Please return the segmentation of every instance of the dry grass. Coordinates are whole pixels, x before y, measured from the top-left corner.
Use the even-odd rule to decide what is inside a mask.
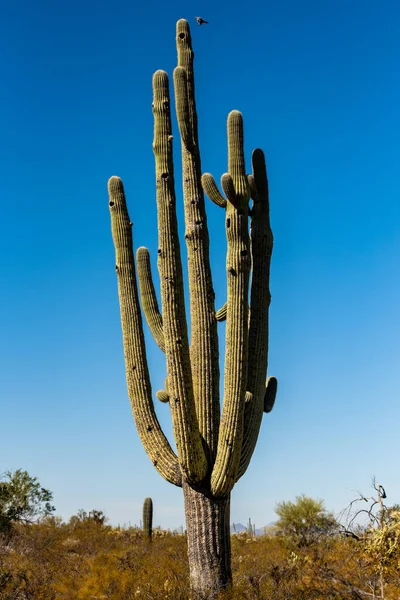
[[[189,600],[188,585],[188,568],[186,558],[186,537],[167,532],[156,532],[152,543],[148,543],[137,529],[120,529],[88,521],[66,524],[53,519],[39,525],[17,527],[9,540],[3,539],[0,544],[0,598],[6,600],[151,600],[156,599]],[[308,548],[296,548],[283,538],[271,535],[253,539],[246,536],[232,536],[232,562],[234,578],[234,590],[218,596],[219,600],[294,600],[371,598],[376,588],[376,599],[381,598],[378,589],[378,576],[360,544],[354,540],[339,538],[326,539]],[[399,600],[399,562],[393,561],[393,568],[385,573],[385,600]]]

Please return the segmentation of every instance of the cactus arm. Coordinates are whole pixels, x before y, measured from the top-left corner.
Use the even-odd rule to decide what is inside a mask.
[[[162,317],[159,310],[158,304],[153,282],[150,263],[150,255],[146,247],[140,247],[137,251],[136,255],[137,271],[138,275],[141,304],[147,323],[156,343],[163,352],[165,352],[165,343],[164,339]]]
[[[250,246],[248,228],[248,204],[250,197],[250,190],[244,167],[243,136],[243,124],[242,115],[237,111],[232,111],[228,117],[228,168],[233,184],[236,207],[230,200],[227,204],[226,217],[227,251],[226,263],[228,284],[227,291],[226,346],[224,380],[224,396],[218,443],[218,450],[214,468],[211,477],[211,491],[216,496],[223,496],[229,493],[235,482],[241,454],[245,397],[247,376],[248,332],[248,294],[250,263]]]
[[[215,313],[215,317],[218,322],[221,322],[226,320],[227,312],[227,303],[226,303]],[[250,320],[250,308],[249,306],[248,313],[248,323]]]
[[[183,485],[177,458],[170,446],[160,426],[155,413],[151,393],[151,386],[146,356],[142,320],[140,311],[132,245],[132,224],[129,218],[122,181],[117,177],[111,177],[108,184],[112,231],[116,254],[116,267],[118,282],[126,373],[128,392],[137,429],[142,443],[147,454],[160,474],[168,481],[178,486]]]
[[[226,208],[227,202],[220,192],[218,188],[212,175],[208,173],[204,173],[201,178],[201,181],[203,189],[211,201],[215,203],[218,207]]]
[[[227,303],[226,303],[215,313],[215,317],[218,322],[221,322],[226,320],[227,312]]]
[[[264,407],[263,409],[266,414],[272,411],[276,399],[277,387],[278,383],[275,377],[272,376],[268,378],[266,385],[264,397]]]
[[[156,396],[159,401],[163,403],[168,403],[169,401],[169,394],[164,390],[159,390],[156,392]]]
[[[246,470],[254,450],[257,440],[264,409],[265,381],[268,362],[268,314],[271,296],[269,286],[270,266],[273,244],[273,237],[270,225],[269,212],[269,196],[267,175],[264,154],[260,149],[255,149],[252,156],[254,181],[250,176],[249,184],[252,191],[253,202],[253,213],[251,221],[252,278],[250,299],[251,311],[249,334],[249,350],[248,377],[246,390],[253,394],[253,401],[246,406],[242,454],[238,474],[238,478],[242,476]]]
[[[169,88],[167,73],[158,70],[153,77],[153,97],[154,135],[153,150],[155,158],[158,223],[158,265],[161,287],[161,298],[168,380],[169,403],[179,462],[185,480],[189,483],[197,483],[205,477],[207,470],[207,463],[199,432],[194,401],[184,299],[183,279],[177,221],[172,150]]]
[[[227,198],[232,205],[236,207],[237,205],[237,198],[233,181],[232,176],[228,173],[224,173],[221,178],[221,185]]]
[[[250,174],[246,177],[248,177],[248,181],[250,188],[251,198],[253,201],[253,203],[258,203],[259,201],[259,197],[257,189],[256,184],[255,178],[253,174]],[[253,214],[252,210],[251,212],[251,216]]]
[[[168,379],[166,376],[164,383],[164,388],[163,390],[159,390],[156,392],[156,396],[160,401],[164,403],[168,403],[169,401],[168,383]]]
[[[180,128],[182,147],[182,169],[185,223],[185,238],[187,247],[190,300],[191,332],[190,356],[192,368],[193,386],[199,428],[211,464],[215,460],[220,416],[219,389],[219,355],[217,331],[217,323],[215,319],[214,293],[209,256],[209,238],[205,208],[204,195],[201,183],[201,166],[198,140],[197,119],[194,90],[193,55],[189,24],[182,18],[177,24],[176,36],[178,59],[178,65],[175,75],[175,94],[178,124]],[[185,126],[184,119],[188,114],[190,122]]]
[[[179,66],[174,69],[174,84],[176,108],[176,112],[182,145],[189,151],[193,153],[195,149],[195,141],[192,122],[190,116],[190,111],[188,93],[188,88],[187,73],[184,67]]]

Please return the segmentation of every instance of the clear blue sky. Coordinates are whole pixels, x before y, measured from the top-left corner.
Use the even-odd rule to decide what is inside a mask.
[[[175,65],[175,21],[187,17],[192,26],[203,169],[218,176],[226,170],[226,116],[232,108],[244,112],[248,166],[252,147],[262,146],[267,156],[271,192],[271,218],[275,238],[271,286],[270,372],[279,378],[279,394],[272,414],[265,416],[257,449],[248,471],[233,492],[232,520],[244,522],[249,516],[258,527],[274,519],[274,504],[302,493],[325,500],[327,507],[338,513],[361,490],[368,495],[373,474],[386,487],[389,503],[400,502],[399,458],[400,260],[400,87],[398,73],[400,58],[400,3],[370,0],[217,2],[45,1],[17,0],[3,4],[0,34],[2,92],[0,96],[2,199],[1,233],[0,392],[1,401],[0,470],[25,468],[53,492],[58,513],[66,518],[80,509],[103,509],[113,522],[139,522],[144,497],[153,497],[156,523],[171,528],[183,523],[182,491],[164,482],[147,459],[135,430],[126,391],[114,262],[105,184],[110,175],[120,175],[125,183],[134,229],[134,244],[149,246],[155,268],[156,221],[152,141],[151,76],[158,67],[171,73]],[[223,303],[225,239],[222,212],[208,202],[214,276],[218,305]],[[147,334],[154,391],[163,385],[164,358]],[[171,433],[168,406],[156,407],[166,433]],[[211,24],[198,28],[193,16],[202,15]],[[179,182],[179,149],[176,145],[176,169]]]

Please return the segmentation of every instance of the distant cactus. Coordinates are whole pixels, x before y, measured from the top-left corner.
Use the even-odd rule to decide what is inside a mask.
[[[111,177],[109,181],[109,202],[115,250],[128,391],[137,429],[145,450],[156,469],[168,481],[184,489],[190,579],[192,598],[209,598],[210,594],[231,584],[229,517],[230,509],[230,493],[237,480],[245,473],[256,445],[263,413],[272,410],[277,387],[275,378],[266,379],[268,359],[268,316],[270,300],[269,278],[273,239],[269,218],[269,195],[264,153],[258,148],[252,154],[252,174],[246,174],[244,156],[243,119],[240,112],[232,111],[228,117],[228,172],[220,178],[224,196],[219,190],[213,177],[201,170],[196,107],[194,92],[193,54],[189,24],[183,19],[177,22],[176,39],[179,63],[174,72],[175,104],[181,140],[186,244],[187,248],[191,340],[188,335],[182,263],[176,211],[169,83],[167,73],[158,70],[153,77],[154,151],[158,218],[158,269],[160,277],[160,311],[152,277],[148,249],[138,248],[136,261],[140,290],[137,285],[132,238],[132,223],[128,214],[124,188],[120,177]],[[227,281],[226,303],[216,312],[209,254],[209,240],[204,193],[224,212],[227,243],[226,271]],[[167,377],[163,390],[157,390],[156,397],[170,408],[176,448],[176,454],[162,430],[154,408],[138,294],[149,328],[160,349],[165,352]],[[220,379],[217,326],[219,321],[226,321],[226,346],[222,411],[220,407]]]
[[[252,524],[251,519],[250,517],[249,519],[247,529],[247,534],[252,537],[255,537],[255,524]]]
[[[147,497],[144,501],[143,508],[143,527],[144,537],[150,541],[151,541],[153,531],[152,527],[153,517],[153,503],[151,498]]]

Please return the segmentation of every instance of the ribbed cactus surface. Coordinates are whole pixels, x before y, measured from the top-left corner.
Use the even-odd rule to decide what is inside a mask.
[[[189,296],[186,304],[177,219],[169,79],[165,71],[157,71],[153,77],[154,154],[158,224],[158,250],[157,261],[160,285],[159,304],[152,275],[150,253],[143,247],[138,249],[135,262],[132,241],[132,228],[122,181],[116,176],[109,180],[109,203],[114,241],[128,390],[136,425],[143,445],[154,466],[165,479],[184,488],[186,510],[196,522],[192,529],[188,524],[189,561],[191,565],[192,588],[196,588],[195,580],[205,576],[206,564],[195,576],[193,564],[202,560],[202,550],[196,538],[204,536],[206,550],[211,556],[221,544],[229,554],[229,543],[224,544],[230,493],[235,483],[245,472],[255,448],[263,413],[272,410],[278,384],[274,377],[266,378],[268,359],[268,313],[270,301],[269,278],[273,239],[269,219],[269,191],[264,154],[259,148],[252,154],[252,173],[248,174],[245,166],[243,116],[236,110],[229,113],[227,125],[228,168],[221,178],[222,193],[211,174],[202,173],[196,110],[191,36],[188,23],[183,19],[177,22],[176,37],[178,64],[174,72],[175,109],[180,133],[182,160],[182,181]],[[209,239],[204,193],[225,212],[226,258],[226,300],[216,311],[209,254]],[[166,379],[163,389],[154,394],[162,402],[169,405],[176,448],[176,454],[162,431],[155,412],[146,355],[139,298],[148,326],[156,342],[165,355]],[[219,398],[220,382],[218,343],[218,322],[226,320],[226,343],[222,405]],[[208,536],[198,522],[202,514],[215,521],[215,534]],[[229,565],[222,560],[222,553],[215,563],[230,576]],[[188,333],[186,308],[190,313],[190,340]]]
[[[143,506],[143,515],[142,513],[143,521],[143,529],[144,535],[146,539],[151,540],[152,536],[153,511],[153,503],[151,498],[147,497],[144,501]]]

